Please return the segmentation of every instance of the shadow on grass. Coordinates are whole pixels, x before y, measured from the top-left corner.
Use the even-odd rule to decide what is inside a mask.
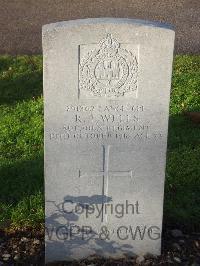
[[[0,91],[0,104],[10,104],[14,103],[18,101],[35,98],[41,95],[42,93],[42,72],[38,70],[34,72],[23,73],[16,77],[9,76],[1,80],[0,81],[1,88]]]
[[[169,121],[168,143],[166,173],[166,180],[164,202],[164,226],[181,228],[184,230],[189,230],[200,231],[200,226],[199,222],[200,220],[200,165],[199,161],[200,155],[200,126],[191,122],[188,118],[183,115],[178,115],[174,116],[170,116]]]
[[[0,168],[0,181],[1,185],[0,190],[0,202],[3,203],[9,203],[7,204],[17,203],[25,197],[32,195],[38,191],[43,191],[43,159],[41,156],[31,160],[25,161],[14,162]]]
[[[10,225],[19,227],[23,228],[29,226],[37,227],[44,222],[44,215],[43,182],[43,159],[40,157],[33,159],[29,161],[23,161],[10,163],[0,168],[0,228],[10,227]]]
[[[200,125],[196,124],[195,124],[188,118],[182,114],[178,115],[174,115],[169,117],[168,141],[168,152],[182,147],[194,148],[200,145]]]
[[[14,162],[10,162],[0,168],[0,228],[10,227],[9,225],[24,227],[29,226],[37,227],[44,222],[44,211],[43,170],[43,157],[38,157],[31,160]]]

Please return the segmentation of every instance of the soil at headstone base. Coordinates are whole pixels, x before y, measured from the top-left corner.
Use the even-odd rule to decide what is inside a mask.
[[[129,257],[125,257],[117,260],[98,257],[93,256],[79,261],[58,263],[52,263],[47,265],[79,265],[83,266],[88,265],[92,266],[109,265],[150,265],[187,265],[196,266],[200,265],[200,233],[195,233],[185,234],[176,229],[174,230],[164,230],[163,239],[162,255],[157,257],[152,255]],[[44,230],[28,229],[27,228],[23,230],[7,231],[0,231],[0,265],[44,265]]]

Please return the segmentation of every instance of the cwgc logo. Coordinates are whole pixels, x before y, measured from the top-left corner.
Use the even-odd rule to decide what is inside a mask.
[[[88,52],[87,56],[81,59],[79,66],[79,88],[81,92],[88,91],[91,95],[99,97],[118,97],[123,96],[127,93],[130,93],[134,91],[136,96],[137,88],[137,84],[138,64],[136,56],[130,51],[126,49],[121,47],[121,44],[117,40],[113,38],[111,34],[108,34],[107,37],[100,41],[99,46],[100,47]]]

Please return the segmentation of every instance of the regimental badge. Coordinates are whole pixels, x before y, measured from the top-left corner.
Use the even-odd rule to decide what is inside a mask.
[[[87,91],[91,95],[98,97],[118,97],[123,96],[128,93],[134,92],[138,91],[137,90],[138,64],[136,55],[126,49],[121,47],[121,44],[117,40],[113,38],[111,34],[108,34],[105,38],[100,41],[98,48],[94,49],[87,53],[87,55],[82,58],[79,65],[79,89],[81,92]]]

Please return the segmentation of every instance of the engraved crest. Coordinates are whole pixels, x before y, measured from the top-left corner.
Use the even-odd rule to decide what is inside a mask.
[[[81,59],[79,66],[79,87],[80,91],[86,91],[94,96],[103,97],[115,97],[124,96],[127,92],[137,91],[137,84],[138,64],[136,56],[130,51],[126,49],[121,47],[121,44],[117,40],[113,38],[111,34],[108,34],[104,39],[99,42],[99,48],[91,50],[85,57]]]

